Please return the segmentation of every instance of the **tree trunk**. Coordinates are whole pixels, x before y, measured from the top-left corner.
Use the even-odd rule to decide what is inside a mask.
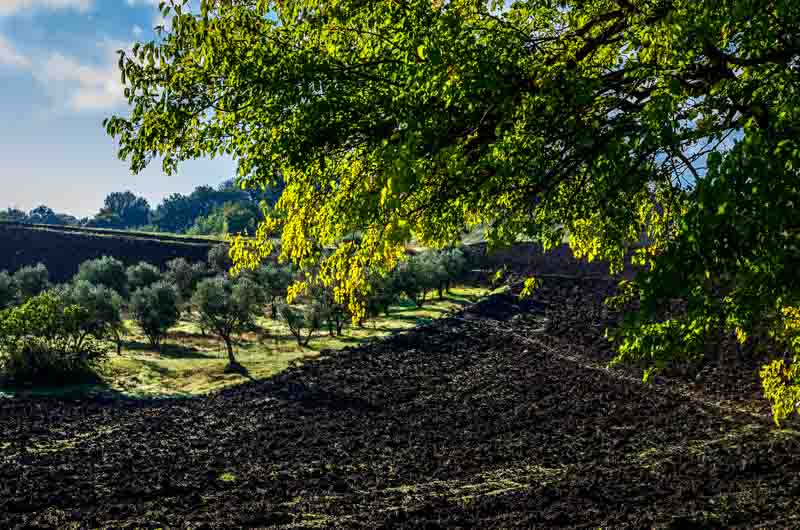
[[[229,365],[234,366],[239,365],[234,355],[232,344],[230,337],[222,337],[226,345],[229,362]]]

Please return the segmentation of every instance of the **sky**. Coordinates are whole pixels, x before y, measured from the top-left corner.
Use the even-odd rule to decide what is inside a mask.
[[[177,175],[163,175],[158,161],[136,176],[131,173],[127,164],[117,158],[115,142],[102,128],[102,120],[112,114],[127,115],[128,109],[122,95],[116,50],[130,48],[135,41],[148,41],[155,38],[154,26],[164,23],[157,9],[158,0],[0,0],[0,208],[13,207],[28,211],[41,204],[79,217],[90,216],[98,211],[109,192],[129,190],[146,198],[153,208],[170,193],[188,193],[199,184],[216,184],[235,175],[235,164],[231,159],[199,160],[181,164]]]

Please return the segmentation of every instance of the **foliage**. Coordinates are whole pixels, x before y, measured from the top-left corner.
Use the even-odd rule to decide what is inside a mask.
[[[422,307],[427,299],[429,292],[440,285],[440,281],[444,274],[444,269],[434,253],[430,252],[425,252],[413,256],[399,266],[395,272],[395,285],[398,290],[415,303],[416,307]]]
[[[128,285],[129,290],[133,292],[138,289],[151,286],[162,279],[161,271],[153,265],[145,262],[140,263],[129,267],[126,272]]]
[[[301,306],[291,305],[283,302],[278,305],[278,315],[286,324],[299,346],[306,347],[315,333],[320,329],[323,323],[323,314],[322,307],[316,303],[312,303]]]
[[[87,313],[83,322],[83,330],[89,335],[100,341],[110,339],[116,342],[118,354],[121,349],[121,339],[125,328],[121,313],[121,309],[123,302],[121,297],[116,291],[101,285],[94,285],[84,280],[79,280],[57,288],[56,293],[63,303],[80,307]]]
[[[6,271],[0,271],[0,310],[7,308],[15,304],[17,297],[17,288],[11,275]]]
[[[0,211],[0,221],[17,222],[25,222],[28,220],[28,216],[25,212],[15,208],[8,208],[4,211]]]
[[[232,248],[238,267],[252,267],[271,252],[270,237],[280,229],[282,256],[341,288],[338,296],[361,318],[370,267],[392,270],[412,237],[426,247],[443,248],[474,226],[485,225],[490,246],[512,242],[522,235],[552,248],[567,237],[576,257],[605,260],[618,272],[630,253],[643,270],[626,287],[617,303],[636,300],[641,306],[614,337],[625,360],[656,360],[693,347],[710,330],[728,329],[742,338],[781,326],[780,308],[800,306],[800,277],[796,273],[800,193],[800,85],[796,84],[800,3],[785,0],[763,4],[736,0],[610,1],[473,0],[385,2],[236,0],[202,3],[201,14],[175,8],[170,30],[157,42],[137,46],[119,61],[132,114],[107,120],[107,131],[120,140],[119,154],[138,172],[158,156],[169,173],[183,160],[224,153],[238,160],[241,181],[256,186],[270,183],[280,174],[286,185],[277,207],[287,216],[266,219],[253,239],[237,239]],[[662,315],[674,298],[685,298],[688,310],[665,321]],[[362,236],[325,253],[352,232]]]
[[[192,299],[193,304],[198,308],[204,327],[211,330],[224,340],[226,346],[230,365],[234,366],[238,364],[234,355],[232,343],[232,335],[251,329],[255,326],[255,318],[264,302],[261,288],[249,278],[242,276],[232,279],[225,276],[220,276],[202,280],[198,285]]]
[[[220,235],[225,234],[225,219],[221,209],[218,209],[209,214],[210,215],[198,217],[193,225],[185,232],[190,235]]]
[[[206,266],[202,263],[191,264],[185,258],[177,258],[167,262],[167,270],[165,274],[165,281],[175,288],[180,298],[184,302],[189,302],[197,284],[206,274]]]
[[[278,315],[277,308],[278,303],[287,297],[288,289],[292,282],[294,277],[294,270],[290,267],[268,263],[261,266],[249,274],[253,279],[263,290],[265,297],[265,302],[269,305],[271,318],[275,319]]]
[[[131,294],[130,309],[136,321],[148,338],[152,346],[159,349],[163,338],[169,329],[177,323],[180,315],[178,304],[178,296],[174,287],[162,282],[140,289]]]
[[[104,256],[97,259],[84,261],[80,266],[74,278],[75,281],[85,281],[94,285],[101,285],[109,288],[115,291],[122,296],[126,296],[128,292],[128,278],[126,269],[122,262],[115,258],[108,256]]]
[[[20,306],[0,312],[0,371],[16,382],[72,382],[77,377],[83,376],[106,357],[106,351],[102,344],[92,339],[87,330],[91,328],[93,320],[89,311],[77,305],[66,303],[54,293],[44,293],[33,297]]]
[[[466,272],[467,264],[466,257],[462,249],[456,248],[449,248],[440,252],[439,259],[441,259],[442,265],[444,272],[444,277],[440,280],[439,291],[440,299],[442,295],[442,286],[449,294],[454,280],[461,279]]]
[[[20,222],[38,224],[63,225],[76,225],[81,224],[79,220],[73,216],[61,213],[57,213],[51,208],[45,205],[41,205],[26,213],[20,210],[10,208],[4,211],[0,211],[0,221]]]
[[[347,306],[337,299],[335,286],[325,284],[318,282],[310,286],[310,295],[313,305],[317,308],[321,320],[326,324],[330,336],[340,336],[346,321],[351,320],[352,316],[349,313]]]
[[[259,205],[273,206],[282,192],[282,187],[280,183],[266,190],[254,189],[242,189],[234,180],[224,181],[217,189],[207,186],[198,186],[190,195],[172,194],[159,205],[154,213],[154,222],[162,231],[179,232],[187,232],[197,234],[220,234],[229,231],[233,233],[240,232],[245,224],[251,230],[260,216]],[[237,212],[252,212],[244,216],[237,217]],[[228,210],[227,216],[225,210],[226,206]],[[227,226],[225,220],[230,220]]]
[[[15,272],[13,276],[13,282],[19,297],[23,301],[38,295],[43,292],[50,286],[49,273],[47,269],[43,264],[40,263],[34,266],[29,266],[23,267]]]
[[[64,214],[58,214],[50,208],[44,205],[40,205],[29,212],[26,222],[38,224],[63,225],[74,225],[78,224],[78,220],[75,217]]]
[[[110,193],[105,199],[103,209],[87,224],[92,227],[120,229],[139,227],[149,224],[151,213],[148,201],[142,197],[138,197],[130,191]]]
[[[787,367],[786,359],[776,359],[762,366],[760,373],[765,396],[772,404],[773,418],[777,425],[800,409],[800,354],[795,353],[791,362]],[[773,339],[785,347],[787,352],[800,352],[800,310],[796,307],[785,307],[780,310],[781,324],[774,330]]]
[[[227,244],[216,244],[208,251],[208,266],[211,271],[221,274],[227,274],[230,270],[233,264],[229,254],[229,248]]]
[[[390,307],[394,304],[398,302],[400,293],[395,276],[391,274],[385,274],[378,270],[373,270],[369,276],[369,289],[366,295],[365,312],[367,317],[373,318],[383,314],[388,317]]]

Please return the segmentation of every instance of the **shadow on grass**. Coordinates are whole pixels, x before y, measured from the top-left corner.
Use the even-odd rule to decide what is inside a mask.
[[[215,359],[217,356],[200,350],[193,346],[189,346],[180,344],[168,343],[161,344],[161,350],[156,352],[160,357],[174,359]],[[126,351],[155,351],[155,348],[147,342],[130,341],[124,342],[122,347],[123,353]]]

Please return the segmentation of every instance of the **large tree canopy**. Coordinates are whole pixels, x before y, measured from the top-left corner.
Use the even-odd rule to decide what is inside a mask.
[[[677,356],[698,354],[700,341],[721,329],[735,330],[743,342],[750,334],[792,329],[786,316],[800,303],[798,186],[800,105],[800,3],[792,0],[534,0],[508,2],[479,0],[282,0],[206,0],[198,14],[176,6],[170,31],[119,59],[132,114],[107,120],[107,131],[120,139],[120,153],[137,172],[159,155],[167,172],[188,158],[232,154],[245,183],[264,186],[281,174],[286,186],[277,208],[286,214],[262,225],[257,242],[240,240],[233,248],[239,265],[250,265],[264,255],[271,229],[282,228],[281,254],[340,286],[336,295],[345,298],[364,286],[368,266],[392,266],[411,236],[430,246],[448,245],[472,225],[486,224],[491,243],[506,243],[523,234],[553,246],[567,236],[577,255],[607,259],[618,269],[634,243],[647,241],[634,252],[647,267],[624,292],[641,300],[641,308],[620,334],[620,358],[648,358],[656,367]],[[687,300],[686,311],[671,315],[662,310],[676,296]],[[787,397],[787,386],[769,387],[775,399]],[[355,231],[364,235],[357,241],[341,239]],[[783,369],[773,364],[772,376],[782,377]],[[319,253],[325,246],[336,246],[332,255]],[[362,311],[352,296],[355,317]]]

